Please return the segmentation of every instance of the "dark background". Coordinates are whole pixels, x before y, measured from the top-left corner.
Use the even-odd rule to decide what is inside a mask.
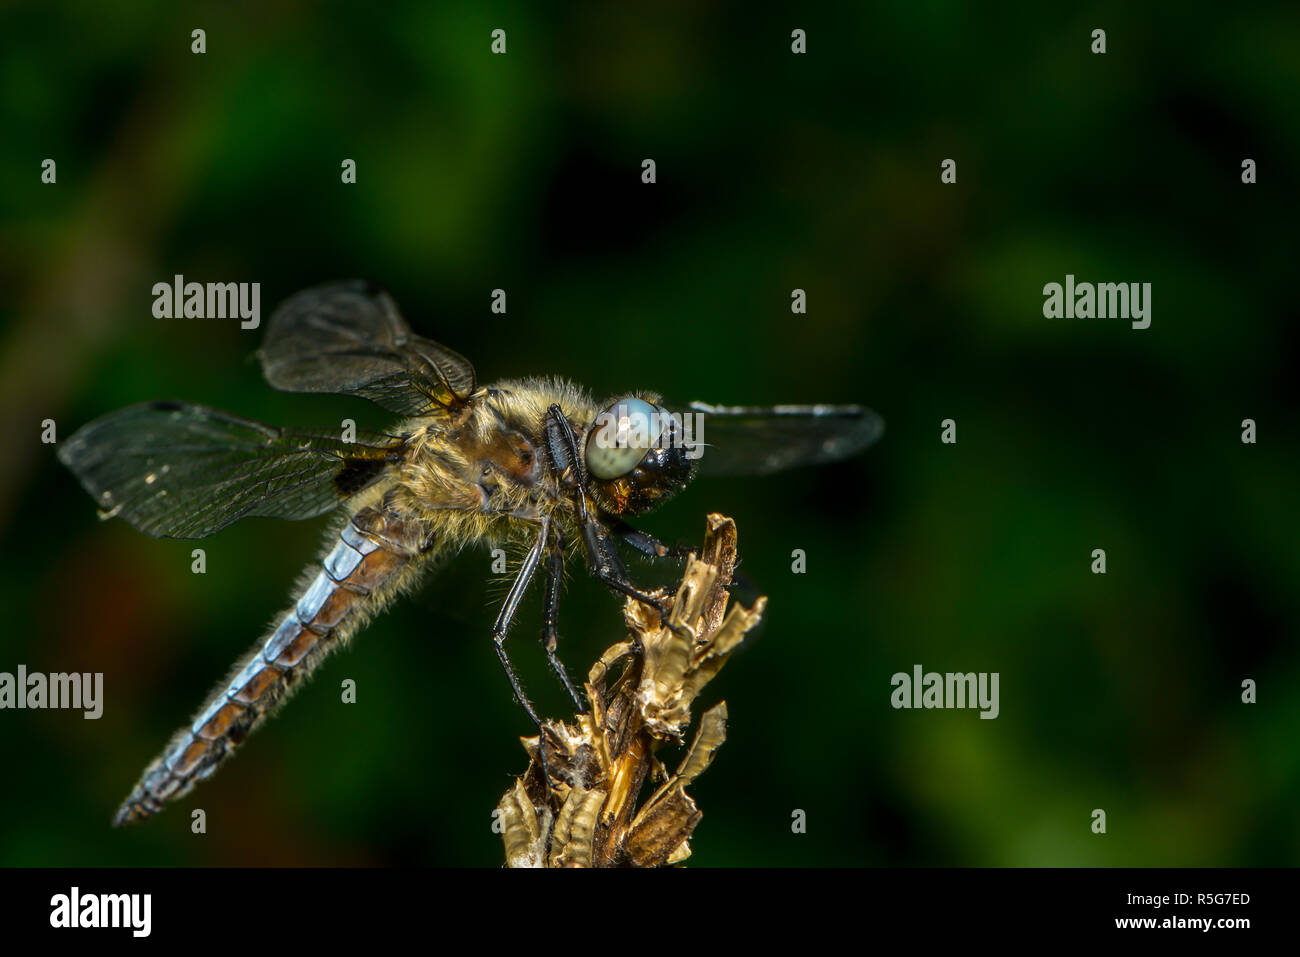
[[[172,279],[261,282],[263,316],[296,289],[356,276],[387,284],[415,328],[472,358],[482,380],[554,372],[607,396],[633,387],[719,402],[864,401],[887,419],[884,441],[854,462],[753,480],[699,482],[642,524],[666,539],[698,539],[708,510],[736,517],[745,571],[771,599],[767,622],[704,696],[730,703],[729,741],[693,791],[704,811],[692,864],[1293,865],[1300,856],[1300,658],[1297,654],[1296,222],[1300,21],[1294,5],[1022,5],[987,10],[947,3],[846,4],[805,12],[694,2],[542,12],[524,4],[392,5],[20,5],[1,12],[0,379],[5,448],[0,464],[0,670],[104,671],[107,703],[97,723],[71,711],[0,711],[0,863],[11,865],[204,864],[500,864],[490,813],[524,759],[516,738],[529,732],[487,640],[500,585],[485,551],[470,551],[371,626],[212,780],[158,819],[120,831],[107,821],[142,769],[287,600],[293,578],[316,555],[323,524],[251,519],[205,540],[208,574],[190,574],[190,542],[151,540],[121,522],[97,523],[93,504],[39,438],[41,419],[55,418],[61,439],[97,415],[148,398],[185,398],[279,424],[386,426],[392,419],[363,401],[273,393],[249,358],[262,336],[231,321],[153,319],[151,285]],[[892,710],[890,676],[920,663],[928,670],[1000,672],[1001,712]],[[1042,287],[1070,272],[1081,281],[1152,282],[1153,322],[1044,319]],[[563,658],[579,674],[620,633],[618,601],[578,576],[562,609]],[[516,630],[515,658],[544,711],[568,713],[535,641],[536,595]],[[488,312],[494,287],[508,290],[508,316]],[[808,315],[790,314],[792,288],[808,290]],[[940,444],[940,420],[958,421],[958,445]],[[489,54],[491,29],[508,31],[507,55]],[[359,682],[357,705],[338,702],[343,678]],[[208,834],[189,833],[192,808],[208,811]],[[1242,158],[1258,161],[1259,184],[1240,183]],[[808,31],[808,54],[790,54],[792,28]],[[1259,682],[1259,704],[1240,703],[1242,679]],[[357,160],[358,184],[340,184],[342,158]],[[1108,53],[1090,54],[1092,28],[1107,29]],[[1258,445],[1239,441],[1244,417],[1258,421]],[[45,157],[58,161],[57,186],[39,182]],[[644,157],[658,162],[658,184],[640,184]],[[207,30],[207,54],[189,53],[193,28]],[[958,160],[957,185],[939,183],[946,157]],[[792,549],[807,550],[807,574],[790,574]],[[1096,547],[1107,549],[1108,574],[1088,571]],[[1107,810],[1108,834],[1090,832],[1092,809]],[[791,834],[792,810],[807,811],[807,834]]]

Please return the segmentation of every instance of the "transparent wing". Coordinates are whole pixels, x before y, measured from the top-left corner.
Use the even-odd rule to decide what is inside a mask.
[[[389,294],[377,285],[360,280],[319,285],[295,294],[279,306],[270,319],[264,343],[258,353],[265,378],[274,389],[291,392],[349,394],[364,397],[399,415],[418,415],[458,407],[476,390],[475,370],[464,357],[432,341],[413,334]]]
[[[786,405],[767,407],[719,406],[693,401],[685,411],[701,415],[698,422],[702,427],[691,438],[704,444],[699,460],[700,473],[706,475],[762,475],[789,468],[840,460],[858,453],[876,441],[883,433],[883,420],[872,410],[859,406],[813,405],[800,406]]]
[[[202,406],[177,402],[151,402],[126,408],[89,423],[60,445],[58,455],[100,506],[102,517],[120,516],[141,531],[156,537],[202,538],[247,515],[302,519],[319,515],[374,482],[399,455],[401,439],[372,433],[358,434],[358,442],[344,443],[334,434],[281,429]]]

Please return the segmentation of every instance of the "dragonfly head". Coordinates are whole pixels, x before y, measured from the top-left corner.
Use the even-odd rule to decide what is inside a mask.
[[[647,511],[669,498],[689,482],[694,472],[694,458],[689,454],[682,419],[651,400],[627,395],[616,400],[598,415],[588,431],[584,449],[584,459],[591,486],[604,507],[617,514],[637,515]]]

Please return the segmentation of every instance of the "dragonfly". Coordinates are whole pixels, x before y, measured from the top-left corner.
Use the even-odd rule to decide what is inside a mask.
[[[472,363],[450,349],[413,333],[388,292],[369,281],[346,281],[316,286],[293,295],[273,312],[258,356],[267,384],[280,391],[358,396],[403,419],[388,432],[284,429],[186,401],[150,401],[92,420],[59,446],[58,455],[100,507],[100,518],[121,518],[149,536],[199,540],[249,515],[300,521],[335,512],[323,555],[303,575],[293,601],[146,769],[112,820],[119,826],[155,815],[209,777],[336,650],[442,557],[479,542],[523,554],[490,633],[514,695],[535,725],[542,723],[506,652],[506,638],[521,601],[540,570],[545,579],[540,639],[550,666],[581,713],[587,710],[557,654],[559,599],[567,555],[582,553],[593,576],[615,592],[654,607],[667,621],[664,601],[631,581],[619,547],[656,558],[681,559],[687,550],[667,545],[628,522],[671,497],[697,475],[761,474],[853,456],[882,435],[883,421],[860,405],[722,406],[696,402],[670,410],[658,394],[635,391],[597,403],[587,391],[561,377],[524,378],[480,387]]]

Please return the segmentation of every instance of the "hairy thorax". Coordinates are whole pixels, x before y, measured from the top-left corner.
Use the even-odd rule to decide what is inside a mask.
[[[557,378],[499,382],[458,421],[441,416],[416,418],[403,424],[402,432],[408,435],[403,464],[382,496],[384,501],[423,520],[430,527],[430,538],[457,549],[476,538],[494,542],[534,533],[529,529],[544,515],[563,525],[572,525],[575,508],[573,492],[552,468],[544,434],[545,412],[553,403],[561,408],[580,436],[599,411],[589,396],[573,384]]]

